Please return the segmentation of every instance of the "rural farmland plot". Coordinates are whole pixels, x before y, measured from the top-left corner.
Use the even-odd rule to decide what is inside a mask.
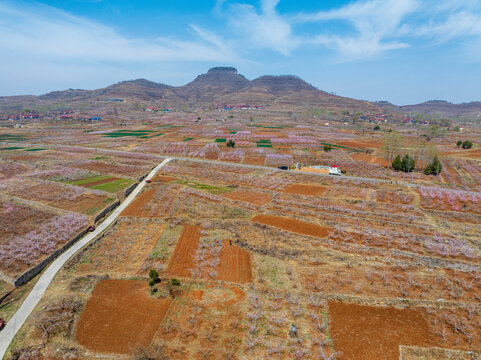
[[[478,159],[442,139],[433,140],[441,153],[453,152],[441,161],[446,171],[435,177],[417,169],[413,174],[387,169],[382,136],[370,130],[365,133],[345,125],[325,129],[279,117],[279,124],[249,118],[220,121],[218,114],[206,109],[200,120],[190,120],[185,113],[145,111],[143,122],[129,120],[126,126],[111,122],[69,131],[56,138],[49,127],[29,137],[47,146],[57,143],[63,145],[27,153],[28,144],[0,151],[0,272],[13,280],[66,244],[73,237],[95,223],[96,216],[112,204],[125,198],[125,191],[167,155],[180,156],[162,167],[108,229],[74,256],[60,270],[13,343],[7,358],[98,359],[168,358],[173,359],[364,359],[429,359],[450,354],[469,359],[481,350],[481,231],[479,177],[481,166]],[[0,305],[0,317],[8,321],[25,295],[16,288]],[[335,164],[347,173],[329,177],[327,168],[317,172],[302,171],[310,165],[330,166]],[[13,290],[12,284],[0,281],[0,296]],[[414,143],[422,136],[405,134]],[[235,141],[235,147],[226,147],[229,140]]]

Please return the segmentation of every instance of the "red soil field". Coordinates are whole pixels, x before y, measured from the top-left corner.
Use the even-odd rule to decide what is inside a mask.
[[[335,143],[344,146],[354,148],[379,148],[383,146],[383,141],[381,140],[375,141],[377,140],[345,140],[343,141],[337,142]]]
[[[310,223],[288,218],[278,216],[266,215],[255,215],[251,220],[251,221],[263,224],[277,227],[288,231],[293,232],[300,234],[319,237],[325,237],[329,234],[329,229],[325,227]]]
[[[159,299],[148,296],[148,286],[145,282],[130,280],[103,280],[96,286],[82,314],[77,326],[76,339],[78,343],[93,351],[116,353],[132,353],[136,347],[149,345],[171,302],[171,298]]]
[[[399,345],[424,346],[432,346],[433,340],[429,332],[428,324],[421,314],[411,309],[402,310],[391,307],[372,307],[333,301],[329,303],[330,333],[332,337],[335,351],[343,352],[339,360],[399,360]]]
[[[325,186],[314,185],[300,184],[289,184],[291,185],[287,185],[283,191],[285,193],[291,194],[306,195],[310,195],[317,196],[321,195],[325,192],[326,188]]]
[[[273,197],[270,195],[258,192],[246,190],[239,190],[234,192],[224,194],[224,197],[234,200],[245,202],[258,206],[262,206],[269,202]]]
[[[193,257],[197,250],[199,244],[200,234],[200,229],[198,226],[188,225],[184,227],[175,249],[170,260],[167,271],[169,274],[181,277],[188,277],[191,275],[189,271],[193,266]]]
[[[223,246],[220,256],[220,263],[217,269],[218,275],[217,279],[231,282],[244,283],[248,283],[252,282],[251,261],[249,252],[235,245],[230,245],[229,241],[226,241]]]
[[[258,165],[264,165],[265,163],[265,157],[251,157],[245,156],[243,160],[244,165],[245,164]]]
[[[100,180],[88,183],[82,184],[83,187],[89,187],[103,184],[115,181],[120,179],[121,178],[112,177],[111,178]]]
[[[155,193],[155,189],[148,189],[137,196],[137,197],[121,214],[121,216],[147,217],[152,217],[147,214],[147,211],[142,211],[142,207],[150,201],[153,197]]]
[[[153,182],[166,183],[176,180],[178,179],[175,177],[171,177],[167,176],[157,175],[152,180]]]

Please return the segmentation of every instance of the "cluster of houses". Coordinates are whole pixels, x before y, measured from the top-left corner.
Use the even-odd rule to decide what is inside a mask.
[[[61,114],[57,116],[57,120],[69,120],[88,121],[102,121],[102,118],[99,116],[89,116],[77,114],[72,111],[72,112]]]
[[[392,113],[382,114],[377,113],[375,114],[343,114],[343,122],[351,122],[356,115],[359,121],[368,122],[374,124],[387,123],[389,122],[420,125],[429,125],[432,123],[428,120],[420,120],[415,116],[403,114]]]
[[[13,121],[25,119],[36,119],[43,118],[47,115],[40,113],[32,112],[29,112],[25,113],[19,113],[11,115],[1,115],[0,113],[0,120],[8,120]]]
[[[207,111],[217,110],[221,111],[240,110],[260,110],[262,106],[246,105],[214,105],[202,108],[202,110]]]
[[[91,121],[102,121],[102,118],[100,116],[96,116],[80,115],[71,110],[63,111],[62,112],[45,114],[36,112],[24,112],[11,115],[4,115],[0,114],[0,120],[9,121],[15,121],[37,119],[45,119],[68,120]]]
[[[174,109],[167,107],[147,107],[143,110],[149,112],[161,112],[166,113],[173,112],[174,110]]]

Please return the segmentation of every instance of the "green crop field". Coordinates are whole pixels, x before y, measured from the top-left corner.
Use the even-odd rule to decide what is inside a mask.
[[[0,134],[0,141],[23,141],[26,139],[25,136],[19,135],[4,134]]]
[[[20,147],[12,146],[14,147],[9,147],[1,148],[0,150],[20,150],[25,149],[24,147]]]
[[[178,180],[175,182],[195,189],[206,190],[210,193],[218,195],[224,193],[231,191],[232,191],[232,189],[224,187],[210,185],[196,182],[192,181],[182,180]]]
[[[78,186],[93,182],[109,179],[113,178],[111,177],[113,176],[105,175],[95,175],[82,179],[71,182],[67,182],[70,184],[74,185],[78,185]]]
[[[129,186],[136,182],[135,181],[130,179],[117,179],[119,180],[114,180],[114,181],[89,187],[89,188],[114,193],[125,189]]]
[[[24,150],[27,151],[33,151],[31,152],[39,151],[48,150],[44,148],[31,148],[29,149]]]
[[[104,134],[104,137],[116,138],[121,137],[129,137],[127,136],[141,137],[141,138],[148,135],[149,134],[155,132],[152,130],[119,130],[110,133]]]

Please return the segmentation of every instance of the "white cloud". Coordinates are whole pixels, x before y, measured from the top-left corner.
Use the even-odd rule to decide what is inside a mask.
[[[228,14],[229,22],[244,39],[244,46],[248,48],[253,48],[270,49],[278,52],[284,55],[289,55],[291,51],[300,45],[300,41],[293,36],[290,23],[279,14],[276,9],[280,0],[261,0],[261,7],[259,12],[254,6],[247,4],[234,4],[229,7],[227,14]]]
[[[193,27],[198,38],[191,40],[182,40],[166,37],[162,38],[142,39],[128,38],[121,35],[109,27],[44,5],[26,6],[17,6],[5,4],[0,4],[0,45],[3,56],[10,54],[20,55],[24,54],[38,58],[56,60],[76,60],[120,62],[147,62],[179,60],[184,61],[235,61],[239,59],[233,50],[218,38],[199,28]]]

